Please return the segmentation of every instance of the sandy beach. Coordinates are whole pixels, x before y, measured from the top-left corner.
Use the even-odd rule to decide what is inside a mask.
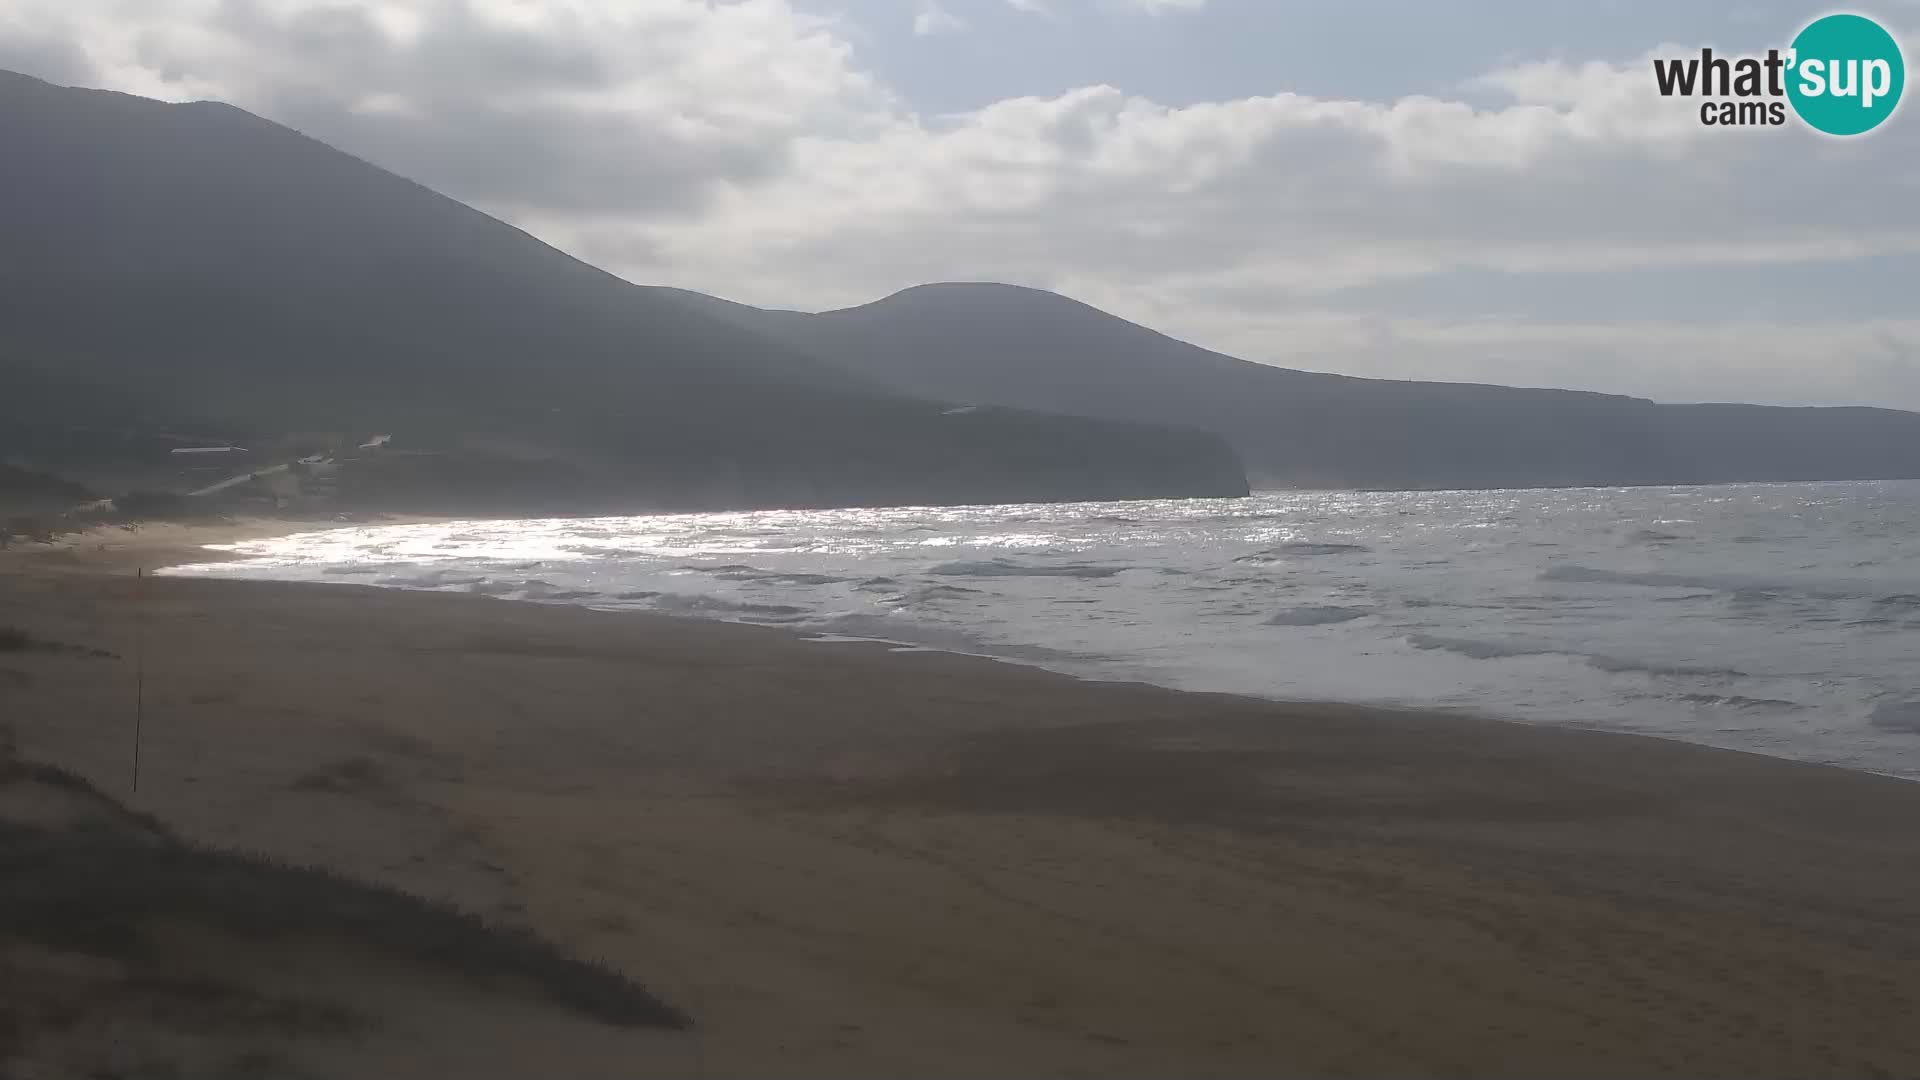
[[[0,652],[0,724],[20,757],[70,770],[195,843],[264,853],[465,906],[616,966],[692,1017],[688,1034],[613,1029],[545,1006],[399,991],[380,975],[327,966],[342,994],[375,994],[421,1075],[910,1076],[1876,1076],[1920,1074],[1920,786],[1887,778],[1654,740],[1414,712],[1271,702],[1078,680],[986,660],[805,639],[764,628],[370,588],[132,576],[135,568],[188,557],[222,530],[158,527],[0,551],[0,624],[62,648]],[[145,677],[140,789],[129,791],[136,671]]]

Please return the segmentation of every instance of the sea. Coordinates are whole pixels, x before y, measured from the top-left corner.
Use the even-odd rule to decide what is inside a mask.
[[[1680,487],[1428,492],[1274,492],[1238,499],[671,514],[582,519],[478,520],[343,527],[221,546],[225,560],[175,568],[173,574],[364,584],[778,626],[817,640],[823,649],[851,640],[980,655],[1093,678],[1293,700],[1328,700],[1464,711],[1530,723],[1631,732],[1920,779],[1920,481]]]

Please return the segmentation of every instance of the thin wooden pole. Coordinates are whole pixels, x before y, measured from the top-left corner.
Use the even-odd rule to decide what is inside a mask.
[[[144,567],[136,570],[136,596],[134,605],[136,668],[136,710],[133,745],[131,790],[137,792],[139,783],[144,712],[144,641],[145,591]]]

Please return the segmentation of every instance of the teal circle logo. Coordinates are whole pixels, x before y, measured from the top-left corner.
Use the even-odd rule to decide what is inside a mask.
[[[1834,136],[1855,136],[1875,129],[1893,114],[1904,89],[1904,56],[1895,38],[1876,21],[1856,14],[1832,14],[1811,22],[1793,39],[1787,95],[1795,111],[1805,123],[1819,131]]]

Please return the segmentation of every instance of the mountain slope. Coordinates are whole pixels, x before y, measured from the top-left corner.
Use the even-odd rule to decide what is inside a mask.
[[[1000,410],[949,415],[943,405],[886,388],[687,304],[668,291],[639,288],[580,262],[495,219],[289,130],[223,104],[173,105],[0,73],[0,440],[26,452],[94,437],[74,430],[189,422],[248,439],[293,430],[394,429],[398,444],[444,451],[480,443],[561,462],[603,498],[662,505],[930,502],[1239,493],[1245,487],[1230,449],[1207,434]]]
[[[1455,488],[1920,477],[1920,414],[1869,408],[1796,409],[1737,405],[1668,405],[1604,394],[1466,384],[1372,380],[1275,368],[1201,349],[1052,293],[1004,285],[967,283],[919,286],[862,306],[814,315],[758,309],[683,293],[688,302],[905,391],[953,399],[1201,427],[1233,442],[1257,483],[1308,487]]]

